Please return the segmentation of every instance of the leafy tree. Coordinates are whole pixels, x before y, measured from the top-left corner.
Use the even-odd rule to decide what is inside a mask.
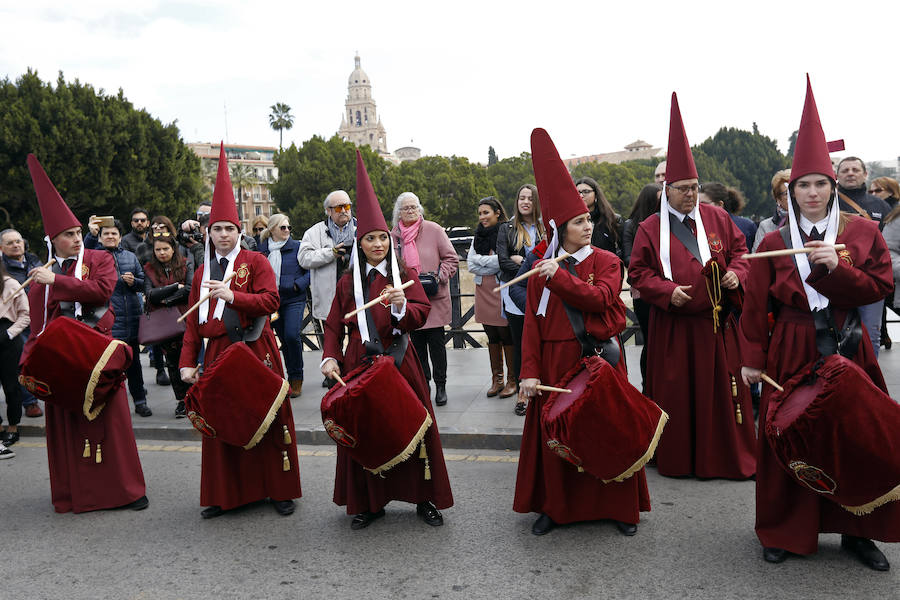
[[[630,213],[634,202],[643,186],[653,182],[653,172],[658,161],[643,161],[629,161],[618,164],[593,162],[579,164],[573,170],[572,174],[575,179],[586,176],[595,179],[616,212],[627,217]]]
[[[294,116],[290,114],[291,107],[284,103],[278,102],[270,107],[272,111],[269,116],[269,123],[271,128],[279,132],[279,149],[282,149],[283,129],[289,130],[293,127]]]
[[[789,138],[789,148],[787,154],[788,158],[793,158],[794,153],[799,130],[794,130]]]
[[[498,162],[498,158],[493,146],[489,146],[488,155],[488,168]]]
[[[90,214],[110,214],[125,219],[133,207],[143,206],[153,215],[163,214],[177,221],[190,215],[202,197],[201,160],[184,145],[175,122],[165,125],[145,111],[135,109],[121,90],[114,96],[77,81],[67,83],[61,72],[54,85],[42,82],[35,71],[29,70],[15,81],[0,79],[0,203],[12,217],[7,225],[18,228],[34,249],[42,247],[43,226],[26,163],[27,153],[34,153],[76,216],[84,223]]]
[[[506,158],[488,166],[487,171],[496,191],[496,197],[502,202],[509,213],[514,206],[516,193],[521,185],[535,182],[531,154],[523,151],[519,156]]]

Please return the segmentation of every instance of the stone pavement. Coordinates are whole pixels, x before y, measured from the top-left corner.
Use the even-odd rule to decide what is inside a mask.
[[[443,444],[447,448],[480,448],[500,450],[515,450],[519,448],[524,418],[513,414],[514,399],[487,398],[485,394],[490,384],[489,361],[486,349],[448,349],[448,405],[434,408]],[[154,414],[146,419],[132,413],[135,435],[139,439],[188,441],[201,439],[187,419],[174,419],[175,402],[170,387],[156,386],[154,370],[147,366],[149,356],[142,354],[140,359],[144,367],[145,386],[148,392],[148,400]],[[304,355],[305,381],[302,397],[291,400],[299,444],[307,445],[331,445],[334,441],[324,432],[319,409],[321,399],[325,392],[318,367],[322,353],[306,351]],[[890,350],[882,349],[880,359],[881,367],[893,398],[900,398],[900,347]],[[640,389],[638,361],[641,346],[627,345],[626,350],[629,380]],[[44,436],[44,419],[23,418],[20,428],[23,436]],[[890,324],[892,339],[900,340],[900,324]]]

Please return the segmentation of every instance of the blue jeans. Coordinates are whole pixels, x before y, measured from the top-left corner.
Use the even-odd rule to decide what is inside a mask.
[[[275,331],[282,345],[281,349],[283,354],[287,372],[288,381],[303,380],[303,368],[302,345],[300,337],[300,332],[305,302],[295,302],[283,305],[278,310],[279,317],[274,323]]]
[[[858,307],[861,322],[868,332],[876,359],[879,355],[881,331],[881,325],[884,299],[874,303]]]

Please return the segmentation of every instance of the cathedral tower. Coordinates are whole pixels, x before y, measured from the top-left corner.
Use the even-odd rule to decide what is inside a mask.
[[[376,111],[376,104],[372,96],[372,89],[371,82],[368,76],[361,68],[358,53],[355,57],[355,67],[350,75],[348,83],[348,94],[345,105],[345,109],[338,134],[341,138],[352,142],[359,146],[368,145],[374,150],[382,154],[388,154],[385,129]]]

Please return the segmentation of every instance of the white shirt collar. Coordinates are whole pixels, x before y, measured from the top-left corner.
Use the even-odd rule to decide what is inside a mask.
[[[571,255],[575,258],[577,264],[579,264],[592,254],[593,250],[590,244],[584,246]]]
[[[813,227],[815,227],[819,233],[823,233],[826,231],[828,223],[828,214],[821,220],[814,223],[807,219],[804,215],[800,214],[799,219],[799,226],[808,237]]]
[[[219,253],[218,250],[214,250],[217,261],[218,261],[222,258],[228,259],[230,265],[234,261],[241,249],[240,242],[238,242],[229,254],[224,256]]]
[[[387,260],[383,259],[378,265],[374,266],[366,262],[366,275],[373,269],[377,269],[380,274],[386,278],[388,278],[387,265]]]
[[[685,214],[680,212],[676,210],[667,202],[665,203],[669,213],[675,216],[682,222],[686,216],[690,216],[691,213]],[[696,211],[696,205],[694,209]]]

